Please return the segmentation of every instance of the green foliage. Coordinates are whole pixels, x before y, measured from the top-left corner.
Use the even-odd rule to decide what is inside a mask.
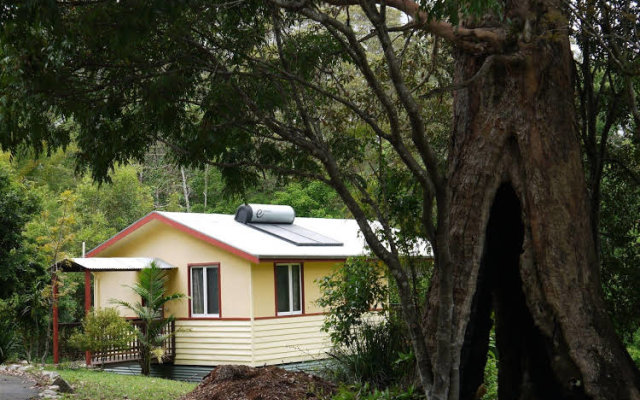
[[[94,310],[85,317],[82,323],[82,332],[77,332],[72,335],[70,339],[72,346],[81,350],[102,354],[108,350],[113,349],[118,349],[127,347],[132,338],[133,333],[131,325],[119,315],[116,309],[110,308]]]
[[[429,14],[430,18],[438,20],[448,20],[455,25],[459,24],[460,20],[468,18],[477,19],[484,17],[488,12],[498,18],[502,17],[503,4],[495,0],[458,0],[454,1],[448,0],[420,0],[422,6]]]
[[[327,32],[307,31],[301,31],[291,36],[287,41],[283,49],[285,59],[290,60],[289,66],[294,73],[306,79],[311,79],[316,72],[317,65],[331,66],[341,61],[348,61],[341,50],[339,42],[331,35]]]
[[[138,173],[141,168],[134,166],[123,166],[114,170],[111,183],[99,186],[93,183],[88,177],[84,178],[76,190],[78,197],[77,211],[88,220],[95,220],[97,214],[99,222],[104,225],[102,230],[114,233],[123,229],[144,215],[153,210],[153,199],[149,188],[140,184]],[[98,239],[100,241],[93,240],[93,244],[98,244],[109,236]]]
[[[348,346],[360,339],[357,328],[366,323],[367,314],[374,309],[385,308],[388,302],[389,294],[383,274],[384,270],[379,261],[364,257],[354,257],[347,260],[344,265],[336,266],[331,275],[324,277],[318,281],[322,295],[318,301],[319,305],[327,310],[323,329],[328,332],[334,345],[344,344]]]
[[[38,262],[47,267],[58,261],[67,257],[69,251],[75,242],[75,229],[78,223],[77,215],[74,208],[77,201],[77,197],[72,190],[65,190],[56,197],[50,199],[52,204],[47,205],[41,214],[31,220],[26,226],[26,235],[29,241],[34,247],[35,252],[39,257]]]
[[[47,328],[50,321],[49,295],[47,292],[47,281],[41,278],[39,278],[34,281],[26,283],[24,292],[18,293],[14,293],[10,298],[5,301],[0,302],[1,313],[3,318],[12,322],[19,347],[19,352],[20,356],[25,358],[29,361],[36,357],[42,356],[46,355]]]
[[[30,149],[24,149],[14,156],[11,162],[11,165],[17,175],[26,181],[31,182],[34,188],[41,190],[44,188],[51,193],[61,193],[66,190],[72,190],[78,183],[78,177],[74,168],[75,166],[73,154],[78,149],[73,143],[65,150],[59,149],[48,154],[38,154]]]
[[[293,12],[285,12],[258,1],[243,2],[243,7],[229,7],[223,2],[196,1],[191,3],[151,1],[110,4],[97,2],[69,10],[65,3],[49,3],[35,11],[28,5],[6,5],[12,11],[2,15],[0,37],[5,44],[8,67],[4,74],[11,90],[0,106],[0,116],[6,110],[6,124],[0,124],[0,145],[13,151],[26,144],[41,149],[43,141],[52,148],[69,144],[80,167],[92,166],[92,178],[105,179],[116,165],[133,160],[141,162],[148,159],[148,150],[160,141],[168,145],[167,159],[199,169],[207,162],[218,164],[227,190],[243,196],[262,180],[267,169],[278,175],[326,176],[321,163],[301,147],[283,138],[277,127],[293,127],[291,133],[303,130],[300,106],[308,107],[323,144],[343,170],[351,173],[369,159],[370,147],[378,144],[375,133],[369,129],[351,129],[364,124],[352,111],[327,96],[352,96],[356,104],[368,115],[377,115],[381,106],[372,99],[365,81],[357,73],[341,43],[331,34]],[[407,46],[407,70],[415,76],[416,83],[425,79],[419,71],[435,64],[425,59],[429,46]],[[283,75],[283,70],[328,92],[323,95],[303,84],[295,85]],[[35,135],[10,135],[19,123],[34,125]],[[384,76],[385,70],[380,54],[371,53],[375,73]],[[281,28],[282,58],[273,43],[274,24]],[[448,108],[449,102],[440,100],[424,110]],[[168,202],[163,194],[156,197],[156,207],[163,208]],[[433,112],[439,125],[447,113]],[[361,17],[355,29],[368,29]],[[399,13],[388,12],[393,22],[399,21]],[[365,181],[372,172],[361,172]],[[436,74],[433,82],[447,74]],[[191,193],[200,197],[201,189]],[[56,115],[42,120],[41,115]],[[76,138],[77,148],[70,144]]]
[[[345,385],[341,385],[338,389],[338,391],[331,400],[421,400],[426,398],[424,394],[419,390],[412,386],[405,388],[394,387],[382,389],[371,388],[368,384]]]
[[[640,173],[640,151],[627,139],[617,138],[611,145],[611,158],[619,161],[605,168],[602,183],[601,236],[601,255],[603,288],[609,311],[619,334],[628,342],[640,326],[640,293],[637,289],[640,284],[640,271],[637,267],[640,263],[640,186],[636,180]]]
[[[318,281],[322,294],[317,303],[327,310],[323,327],[330,335],[333,345],[330,355],[335,361],[332,371],[333,378],[340,382],[368,384],[376,388],[387,388],[393,385],[412,383],[415,362],[413,358],[411,347],[403,322],[387,309],[390,294],[383,268],[379,261],[364,257],[355,257],[347,260],[343,266],[336,267],[332,274]],[[378,313],[371,311],[375,309],[383,309]]]
[[[9,166],[0,158],[0,266],[0,299],[6,299],[14,293],[24,289],[24,283],[28,282],[39,272],[37,266],[32,265],[32,261],[24,243],[24,227],[27,222],[38,209],[37,198],[32,194],[27,186],[19,181],[11,172]]]
[[[17,339],[15,331],[15,324],[9,312],[7,312],[7,305],[5,301],[0,300],[0,364],[4,363],[9,358],[15,353],[17,345]]]
[[[484,373],[484,379],[483,386],[485,390],[482,400],[498,400],[498,356],[495,344],[495,331],[492,329],[490,333],[490,343]]]
[[[322,182],[291,182],[279,190],[276,190],[268,199],[270,203],[291,205],[294,209],[297,216],[321,218],[339,218],[344,216],[343,206],[336,194],[332,189],[323,183]],[[268,195],[267,192],[262,195]]]
[[[376,388],[387,388],[393,385],[412,383],[415,361],[411,353],[411,347],[403,323],[395,318],[389,320],[373,319],[362,322],[356,327],[352,328],[351,339],[349,343],[335,344],[329,354],[336,361],[332,371],[333,378],[339,382],[351,383],[368,384]]]
[[[110,300],[115,304],[122,306],[134,312],[137,317],[142,321],[142,327],[134,330],[140,345],[141,358],[140,363],[144,375],[149,375],[151,360],[154,355],[161,363],[164,352],[162,345],[171,335],[162,333],[163,328],[175,320],[173,314],[164,319],[163,312],[163,307],[167,302],[184,298],[184,294],[176,293],[167,295],[165,286],[168,279],[165,271],[159,268],[152,262],[149,268],[145,268],[139,272],[137,284],[128,287],[140,297],[141,301],[133,304],[120,300]]]
[[[635,363],[640,368],[640,329],[638,329],[633,335],[630,341],[628,342],[627,347],[629,354]]]

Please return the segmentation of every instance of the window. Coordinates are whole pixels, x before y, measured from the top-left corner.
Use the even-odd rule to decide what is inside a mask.
[[[276,303],[277,315],[293,315],[302,313],[302,291],[301,268],[301,264],[279,264],[275,266],[276,292]]]
[[[191,267],[191,304],[192,316],[200,317],[209,316],[218,317],[220,314],[219,293],[220,295],[219,278],[219,266],[214,265],[212,266],[205,266]]]

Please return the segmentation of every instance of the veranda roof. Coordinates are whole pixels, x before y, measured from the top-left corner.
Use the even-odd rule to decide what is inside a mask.
[[[95,271],[137,271],[149,267],[153,261],[159,269],[171,269],[178,268],[158,258],[138,257],[92,257],[90,258],[71,258],[60,261],[55,265],[64,271],[71,272],[78,272],[86,270]]]

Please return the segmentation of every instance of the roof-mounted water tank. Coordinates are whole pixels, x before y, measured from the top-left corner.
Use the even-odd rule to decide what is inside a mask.
[[[295,211],[291,206],[281,205],[247,204],[238,207],[235,216],[235,220],[257,230],[293,244],[297,246],[343,246],[342,242],[336,240],[293,223],[295,218]]]
[[[282,224],[292,224],[295,218],[295,211],[291,206],[283,205],[250,204],[249,204],[239,206],[235,215],[235,220],[242,223],[259,223]]]

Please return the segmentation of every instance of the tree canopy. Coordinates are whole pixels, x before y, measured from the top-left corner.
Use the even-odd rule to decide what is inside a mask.
[[[218,167],[229,190],[246,193],[268,171],[284,179],[291,176],[331,186],[357,221],[373,253],[386,263],[397,283],[423,386],[434,399],[471,398],[481,379],[492,315],[496,316],[497,345],[502,357],[501,397],[511,389],[525,396],[575,395],[579,398],[638,398],[638,376],[604,316],[598,269],[600,189],[610,135],[638,136],[638,58],[635,2],[489,1],[383,1],[348,1],[184,2],[131,0],[3,4],[0,13],[3,98],[0,102],[0,145],[14,151],[25,145],[48,150],[78,142],[77,167],[90,167],[93,178],[105,180],[116,164],[145,158],[149,147],[159,142],[170,149],[174,162],[191,167],[210,165]],[[409,271],[403,259],[416,237],[428,238],[435,252],[436,270],[428,301],[415,303]],[[578,137],[586,156],[590,195],[587,200]],[[581,49],[581,60],[575,65],[568,40],[572,33]],[[577,68],[580,73],[577,117],[572,79]],[[503,254],[497,254],[496,238],[503,238],[514,229]],[[380,230],[369,225],[371,218],[380,222]],[[508,274],[497,274],[504,265],[511,266]],[[524,338],[520,342],[503,339],[511,335]],[[493,205],[506,204],[506,212]]]
[[[24,243],[24,228],[26,224],[39,208],[38,198],[29,192],[29,188],[17,179],[4,160],[0,160],[0,264],[3,266],[0,271],[0,299],[5,299],[15,292],[23,290],[21,283],[31,281],[28,277],[38,273],[38,267],[34,268],[29,252]]]

